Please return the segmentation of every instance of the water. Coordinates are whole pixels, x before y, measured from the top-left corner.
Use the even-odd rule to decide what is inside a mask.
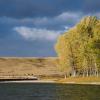
[[[100,100],[100,85],[76,85],[60,84],[47,84],[41,83],[43,84],[37,83],[0,83],[0,100]]]

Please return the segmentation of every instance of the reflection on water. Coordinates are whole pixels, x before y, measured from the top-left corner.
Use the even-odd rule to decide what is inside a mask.
[[[61,85],[63,84],[45,84],[41,83],[43,84],[35,83],[0,83],[0,100],[100,100],[100,86],[92,85],[70,85],[66,84],[65,86],[65,84]]]

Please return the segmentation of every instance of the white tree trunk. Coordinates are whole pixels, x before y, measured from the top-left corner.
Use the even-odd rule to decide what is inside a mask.
[[[66,80],[67,77],[65,73],[64,77]]]
[[[89,76],[88,73],[88,69],[87,72],[87,78]]]
[[[97,78],[99,75],[98,74],[98,70],[96,62],[95,65],[95,71]]]
[[[72,74],[73,77],[77,76],[76,75],[76,71],[73,71]]]
[[[96,74],[97,78],[99,76],[98,69],[97,70],[97,76]]]

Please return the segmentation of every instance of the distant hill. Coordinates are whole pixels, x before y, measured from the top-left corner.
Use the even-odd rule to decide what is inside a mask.
[[[38,76],[57,76],[63,74],[59,71],[58,66],[58,59],[56,57],[42,58],[9,58],[5,57],[7,58],[0,58],[0,76],[29,76],[33,75]]]

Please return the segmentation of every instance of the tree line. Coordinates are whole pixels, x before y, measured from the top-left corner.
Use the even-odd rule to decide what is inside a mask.
[[[96,17],[92,16],[88,16],[84,18],[78,23],[78,24],[66,32],[57,39],[57,44],[56,42],[55,48],[59,58],[59,65],[61,70],[65,72],[65,75],[70,76],[74,76],[72,77],[79,76],[87,77],[90,76],[97,76],[98,78],[100,71],[100,20]]]

